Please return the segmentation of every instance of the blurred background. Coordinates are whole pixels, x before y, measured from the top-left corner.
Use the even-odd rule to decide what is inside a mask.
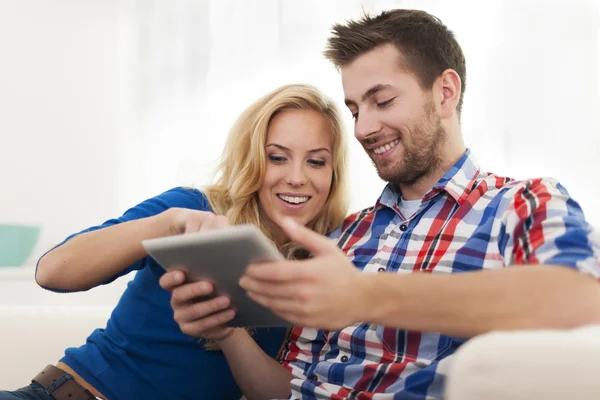
[[[591,222],[600,228],[600,6],[596,0],[443,1],[259,0],[0,0],[0,223],[41,225],[41,236],[29,263],[69,234],[121,214],[126,208],[176,185],[204,185],[209,182],[229,128],[239,113],[256,98],[282,84],[304,81],[318,86],[345,107],[339,74],[321,55],[332,23],[389,8],[420,8],[435,14],[454,31],[466,54],[468,82],[463,115],[463,132],[467,145],[472,148],[483,169],[514,177],[555,176],[581,204]],[[384,185],[359,145],[351,139],[352,211],[371,205]],[[348,133],[351,137],[352,117],[344,108]]]

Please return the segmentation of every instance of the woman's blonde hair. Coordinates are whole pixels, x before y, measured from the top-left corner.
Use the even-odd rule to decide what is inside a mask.
[[[329,233],[342,222],[346,214],[348,205],[346,176],[347,172],[347,147],[338,108],[332,101],[313,86],[304,84],[293,84],[283,86],[269,93],[256,101],[241,114],[231,129],[217,171],[218,177],[214,183],[203,190],[207,197],[213,212],[226,216],[231,225],[251,223],[257,225],[269,239],[276,242],[273,232],[269,230],[269,225],[259,207],[258,192],[263,182],[266,166],[266,153],[265,148],[269,124],[273,117],[284,110],[312,110],[321,114],[328,123],[332,138],[332,161],[333,173],[330,193],[321,211],[306,226],[321,234]]]

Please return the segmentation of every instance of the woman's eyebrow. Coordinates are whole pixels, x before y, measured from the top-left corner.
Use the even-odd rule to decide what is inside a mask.
[[[274,143],[270,143],[265,146],[266,148],[272,146],[288,152],[291,151],[290,149],[282,145]]]
[[[309,150],[309,153],[314,153],[324,151],[331,153],[331,152],[328,148],[322,147],[324,148],[320,148]]]
[[[274,143],[269,143],[271,144],[268,144],[264,147],[270,147],[270,146],[278,148],[278,149],[290,152],[291,150],[288,148],[282,145]],[[331,153],[331,151],[329,148],[323,147],[321,148],[313,149],[308,151],[308,153],[314,153],[324,151]]]

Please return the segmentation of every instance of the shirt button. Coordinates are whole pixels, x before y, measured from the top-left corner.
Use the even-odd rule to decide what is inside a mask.
[[[341,361],[344,362],[344,363],[348,361],[348,357],[345,355],[341,357]]]
[[[384,272],[387,270],[385,268],[381,267],[376,271],[380,272]]]
[[[319,378],[315,375],[310,378],[310,379],[312,382],[316,382],[318,379]]]
[[[407,230],[407,226],[406,224],[402,224],[401,226],[400,224],[400,229],[401,231],[405,231]]]

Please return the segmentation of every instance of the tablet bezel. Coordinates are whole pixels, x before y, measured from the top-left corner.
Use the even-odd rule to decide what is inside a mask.
[[[245,290],[240,287],[238,282],[249,264],[253,262],[282,260],[284,259],[277,249],[262,233],[255,225],[238,225],[221,229],[152,239],[144,240],[142,244],[150,256],[156,260],[165,270],[183,270],[186,274],[188,281],[209,280],[215,285],[215,295],[226,295],[231,299],[232,307],[236,312],[235,317],[226,324],[233,327],[289,327],[291,324],[275,314],[269,309],[250,299]]]

